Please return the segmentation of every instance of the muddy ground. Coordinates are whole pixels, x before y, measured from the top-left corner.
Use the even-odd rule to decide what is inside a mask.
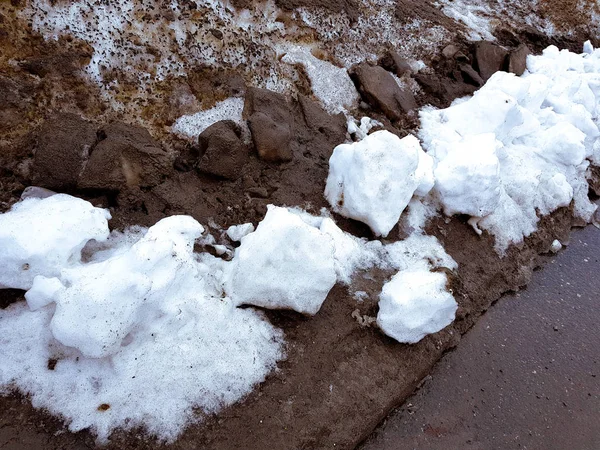
[[[251,88],[244,73],[234,69],[202,69],[185,80],[197,102],[211,104],[230,95],[247,97],[245,115],[252,127],[253,142],[236,141],[234,127],[229,135],[237,150],[224,166],[210,156],[223,142],[188,143],[165,133],[163,125],[173,120],[173,108],[186,109],[169,101],[182,80],[165,80],[156,100],[137,116],[124,117],[102,100],[97,86],[80,72],[91,57],[91,46],[77,40],[44,41],[15,16],[22,1],[1,1],[0,8],[0,211],[6,211],[19,197],[25,187],[35,184],[80,196],[112,211],[111,228],[151,224],[171,214],[189,214],[203,224],[214,224],[209,231],[224,240],[221,230],[229,225],[261,220],[269,203],[302,207],[314,213],[327,205],[322,195],[328,170],[328,160],[334,147],[348,138],[344,117],[328,115],[309,93],[285,97]],[[358,276],[351,289],[369,292],[369,298],[359,305],[344,286],[334,287],[320,312],[310,320],[289,312],[267,312],[271,321],[286,332],[288,357],[268,379],[243,401],[191,427],[172,445],[164,446],[138,433],[115,433],[107,448],[234,449],[353,449],[395,407],[413,391],[443,353],[458,344],[461,337],[500,294],[526,286],[538,262],[537,255],[547,252],[553,239],[566,239],[573,223],[570,210],[564,208],[541,220],[540,230],[501,260],[493,249],[493,237],[477,236],[462,217],[433,220],[427,231],[440,239],[449,254],[460,264],[452,284],[460,307],[453,325],[413,346],[398,344],[374,328],[361,326],[352,316],[357,308],[361,315],[376,316],[378,291],[392,274],[378,271]],[[474,92],[480,83],[473,77],[482,71],[484,61],[477,61],[475,47],[461,35],[462,26],[448,19],[428,2],[397,2],[397,21],[413,16],[450,29],[455,50],[449,57],[440,50],[428,61],[433,71],[413,77],[420,87],[414,104],[445,107],[456,97]],[[95,448],[93,436],[86,432],[69,434],[61,421],[31,407],[27,399],[16,394],[0,398],[0,449],[66,449]],[[571,34],[548,37],[533,29],[496,29],[497,41],[511,51],[525,43],[533,53],[550,44],[579,51],[584,40],[591,37],[580,22]],[[419,121],[414,111],[390,119],[376,97],[366,95],[355,117],[368,115],[382,121],[384,127],[401,136],[416,130]],[[285,129],[289,139],[282,144],[290,154],[275,154],[276,161],[258,157],[259,135],[268,137],[268,127],[253,127],[257,114],[266,114],[273,123]],[[315,2],[281,0],[277,3],[286,10],[302,6],[323,7],[331,13],[345,12],[353,21],[362,14],[355,2]],[[341,228],[363,237],[374,238],[365,225],[336,216]],[[0,291],[0,308],[22,299],[21,291]],[[541,3],[558,18],[562,10],[552,2]],[[122,156],[130,162],[126,169],[113,163]],[[391,241],[401,238],[400,228],[390,234]],[[389,59],[382,58],[381,65],[390,70]],[[504,60],[495,70],[506,69]],[[382,44],[381,57],[388,49]]]

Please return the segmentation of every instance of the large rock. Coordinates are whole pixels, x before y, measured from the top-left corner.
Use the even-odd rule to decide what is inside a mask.
[[[402,89],[391,74],[381,67],[377,66],[372,66],[366,63],[362,63],[351,68],[351,76],[364,100],[376,109],[384,113],[390,120],[395,121],[400,120],[403,115],[413,110],[417,107],[414,97],[411,91],[407,89]]]
[[[293,157],[291,149],[291,139],[292,137],[290,128],[284,123],[279,123],[275,121],[269,116],[261,112],[257,112],[250,117],[248,121],[252,135],[254,144],[260,158],[266,161],[275,162],[284,162],[291,161]]]
[[[198,139],[201,156],[198,161],[197,167],[200,172],[206,173],[229,179],[236,179],[241,176],[241,171],[248,158],[248,152],[246,147],[240,139],[241,133],[240,127],[234,122],[229,120],[216,122],[201,133]]]
[[[412,73],[412,69],[411,66],[407,60],[399,55],[396,51],[390,50],[379,60],[379,64],[386,70],[396,74],[399,77]]]
[[[300,94],[298,96],[298,102],[300,106],[304,120],[309,129],[313,134],[320,133],[328,140],[336,144],[344,142],[347,130],[346,118],[342,112],[336,115],[330,115],[318,104],[307,97]]]
[[[170,171],[172,167],[171,160],[167,151],[161,148],[159,144],[152,138],[146,129],[121,122],[114,122],[100,130],[99,135],[102,139],[93,150],[87,163],[79,178],[78,187],[85,189],[98,189],[114,191],[118,191],[125,187],[152,187],[158,185]]]
[[[294,119],[286,98],[281,94],[264,89],[251,87],[247,89],[243,115],[248,121],[254,144],[259,157],[264,160],[274,162],[281,162],[290,161],[293,155],[291,145],[294,127]]]
[[[78,116],[73,114],[58,114],[43,123],[36,135],[37,142],[34,155],[32,184],[55,190],[68,190],[76,187],[80,173],[96,140],[96,127]]]
[[[517,75],[517,76],[521,76],[525,71],[527,67],[527,58],[531,53],[529,48],[526,44],[522,44],[510,53],[508,58],[508,71]]]
[[[496,72],[505,69],[506,62],[508,54],[507,50],[491,42],[485,41],[481,41],[476,44],[474,53],[475,55],[475,64],[483,80],[486,81]]]

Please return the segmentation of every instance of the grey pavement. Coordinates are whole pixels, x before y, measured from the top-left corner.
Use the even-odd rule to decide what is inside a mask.
[[[464,337],[457,348],[443,357],[421,388],[400,408],[389,416],[360,449],[364,450],[445,449],[501,450],[516,449],[564,450],[600,450],[600,230],[590,226],[573,232],[570,245],[548,261],[543,269],[536,272],[527,289],[499,300]]]

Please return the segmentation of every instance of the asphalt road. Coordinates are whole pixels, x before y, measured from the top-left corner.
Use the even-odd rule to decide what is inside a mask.
[[[456,350],[444,356],[420,389],[400,408],[389,416],[360,450],[451,449],[491,450],[495,449],[600,450],[600,230],[590,226],[572,233],[570,245],[549,260],[543,269],[535,273],[532,281],[525,291],[501,298],[463,338]]]

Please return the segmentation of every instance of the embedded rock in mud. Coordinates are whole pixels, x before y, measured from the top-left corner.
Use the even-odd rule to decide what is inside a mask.
[[[508,57],[508,72],[513,73],[520,77],[525,71],[527,67],[526,63],[527,61],[527,56],[531,54],[529,47],[525,44],[521,44],[515,49],[511,51]]]
[[[82,189],[98,189],[112,191],[118,191],[126,187],[150,187],[158,185],[170,172],[172,168],[171,158],[166,150],[162,148],[150,135],[146,129],[121,122],[114,122],[99,130],[100,142],[95,146],[85,167],[79,178],[78,187]]]
[[[408,61],[404,58],[400,56],[397,52],[393,50],[389,50],[379,61],[379,65],[386,70],[395,74],[399,77],[412,73],[412,69]]]
[[[248,120],[249,125],[252,135],[253,141],[259,157],[263,160],[271,162],[286,162],[291,161],[293,157],[291,149],[291,133],[290,128],[285,125],[277,122],[267,115],[261,112],[255,112]]]
[[[392,75],[382,67],[378,66],[372,66],[367,63],[360,63],[352,68],[350,72],[351,77],[355,83],[359,92],[365,101],[370,104],[373,108],[384,113],[391,121],[398,121],[407,113],[415,109],[417,106],[415,99],[412,93],[409,89],[400,87]]]
[[[265,161],[276,162],[283,162],[290,161],[293,156],[291,144],[294,128],[294,119],[288,103],[284,95],[264,89],[256,88],[249,88],[246,93],[243,117],[247,118],[255,147],[259,157]]]
[[[242,169],[248,158],[248,149],[240,139],[241,133],[240,127],[233,121],[228,120],[216,122],[201,133],[198,139],[201,157],[199,158],[197,166],[199,171],[232,180],[239,178],[242,173]]]
[[[330,115],[318,104],[307,97],[303,95],[299,94],[298,99],[304,121],[311,132],[314,133],[313,137],[323,136],[327,142],[323,145],[331,145],[331,143],[340,143],[344,142],[346,135],[346,120],[344,114],[340,113],[336,115]]]
[[[57,114],[42,124],[35,136],[36,145],[34,149],[33,172],[32,181],[34,185],[56,190],[67,190],[76,188],[80,173],[89,156],[90,151],[96,141],[96,126],[73,114]]]
[[[476,44],[474,53],[476,66],[483,80],[486,81],[496,72],[504,69],[508,53],[505,49],[491,42],[485,41],[481,41]]]

